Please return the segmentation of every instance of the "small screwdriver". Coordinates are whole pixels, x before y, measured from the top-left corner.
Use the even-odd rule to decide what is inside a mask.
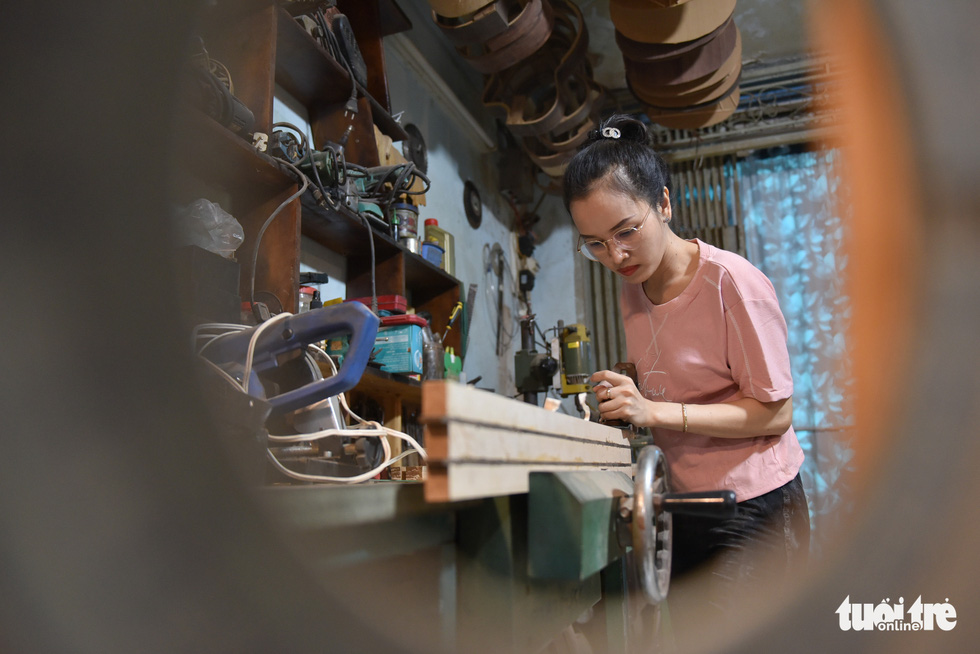
[[[463,307],[463,301],[458,301],[455,305],[450,315],[448,324],[441,338],[441,342],[445,343],[444,342],[447,336]]]

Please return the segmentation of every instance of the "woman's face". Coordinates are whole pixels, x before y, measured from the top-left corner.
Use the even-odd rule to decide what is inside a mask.
[[[637,199],[600,187],[584,197],[570,202],[570,212],[574,223],[581,237],[579,241],[583,250],[590,246],[584,243],[592,242],[591,250],[595,259],[630,283],[641,283],[649,279],[661,264],[665,251],[669,229],[666,224],[670,214],[670,206],[665,194],[664,208],[652,207],[645,201]],[[606,241],[604,245],[595,241]],[[616,244],[618,239],[623,245]]]

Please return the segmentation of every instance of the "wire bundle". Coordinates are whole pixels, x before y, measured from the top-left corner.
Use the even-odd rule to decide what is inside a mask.
[[[272,465],[281,473],[291,478],[307,482],[352,484],[366,481],[378,475],[381,471],[411,454],[417,453],[426,461],[428,457],[426,451],[415,439],[406,433],[391,429],[375,421],[368,421],[355,414],[350,408],[343,392],[337,396],[345,414],[359,426],[343,429],[326,429],[313,432],[284,435],[267,435],[271,443],[307,443],[330,437],[379,437],[384,455],[382,462],[372,469],[358,475],[347,477],[338,477],[300,473],[285,466],[275,455],[270,448],[266,447],[266,455]],[[213,323],[199,325],[193,330],[192,339],[193,345],[200,357],[238,390],[250,395],[250,382],[255,345],[263,332],[292,315],[288,313],[280,313],[253,329],[240,382],[207,358],[204,353],[208,346],[224,334],[251,328],[242,325]],[[337,369],[332,359],[319,347],[308,344],[307,360],[314,377],[320,376],[320,370],[313,359],[313,355],[317,355],[330,365],[334,375]],[[396,438],[406,442],[413,448],[393,457],[388,437]]]

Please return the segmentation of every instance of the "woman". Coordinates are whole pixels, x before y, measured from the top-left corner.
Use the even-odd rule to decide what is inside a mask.
[[[623,282],[620,300],[626,336],[628,360],[636,365],[638,383],[610,371],[598,371],[591,376],[602,419],[620,419],[652,430],[654,441],[664,451],[673,492],[733,489],[739,506],[736,518],[711,519],[674,515],[672,576],[676,578],[710,559],[713,577],[711,605],[729,608],[740,585],[774,573],[782,574],[806,560],[809,540],[809,518],[799,473],[804,456],[791,425],[793,386],[786,343],[786,326],[771,282],[744,258],[694,239],[685,241],[671,231],[670,178],[666,164],[649,145],[644,124],[627,117],[615,116],[606,121],[569,163],[564,176],[564,200],[579,234],[579,252],[619,275]],[[770,552],[763,566],[756,565],[745,545]]]

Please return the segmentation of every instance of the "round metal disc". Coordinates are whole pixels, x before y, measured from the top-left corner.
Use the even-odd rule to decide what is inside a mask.
[[[402,153],[405,158],[413,163],[418,170],[424,174],[427,173],[427,147],[423,135],[417,126],[413,124],[407,124],[404,128],[409,137],[402,142]]]
[[[482,201],[478,190],[476,186],[471,180],[466,180],[464,187],[464,210],[468,221],[472,228],[476,229],[479,228],[482,222]]]
[[[637,470],[634,483],[634,504],[632,520],[632,534],[634,557],[637,564],[641,588],[647,600],[657,605],[666,598],[669,586],[671,559],[672,519],[669,512],[659,510],[655,498],[666,493],[668,489],[668,482],[665,458],[661,450],[654,445],[642,448],[637,458]]]

